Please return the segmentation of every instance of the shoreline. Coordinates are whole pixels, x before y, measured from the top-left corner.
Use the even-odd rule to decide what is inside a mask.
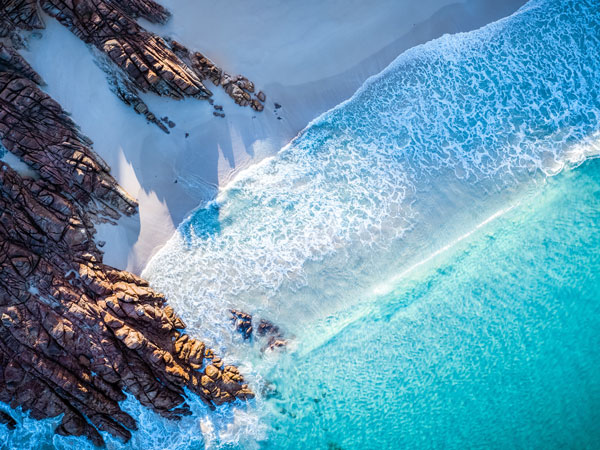
[[[533,0],[511,15],[486,21],[507,5],[482,6],[491,0],[377,0],[378,9],[357,0],[301,3],[265,0],[257,12],[247,0],[178,6],[176,0],[165,0],[175,15],[165,27],[167,10],[153,0],[100,0],[66,3],[62,0],[9,0],[19,13],[0,19],[0,34],[30,31],[26,49],[19,48],[20,33],[0,39],[0,424],[8,448],[185,448],[327,448],[463,446],[474,440],[499,447],[528,442],[590,444],[597,440],[589,410],[598,376],[594,325],[600,289],[600,240],[594,232],[600,217],[600,173],[590,160],[600,156],[600,77],[600,46],[595,33],[600,17],[593,5]],[[448,30],[485,20],[487,24],[469,33],[443,34]],[[443,36],[421,44],[433,32]]]
[[[265,110],[261,113],[237,107],[225,93],[209,84],[215,103],[224,106],[225,118],[214,118],[209,103],[190,99],[178,101],[146,94],[141,97],[158,116],[167,116],[177,124],[168,135],[122,104],[110,90],[104,74],[94,61],[93,52],[61,25],[47,17],[43,39],[32,39],[26,57],[47,82],[46,91],[69,111],[84,133],[92,139],[96,151],[110,166],[116,179],[140,203],[139,216],[119,221],[118,227],[107,224],[98,226],[97,240],[107,242],[103,248],[106,263],[139,274],[153,255],[172,235],[181,221],[200,205],[214,198],[218,190],[245,168],[276,153],[315,118],[348,98],[371,76],[381,71],[404,50],[444,34],[474,29],[514,12],[524,1],[516,0],[501,5],[483,6],[477,1],[454,3],[444,0],[431,0],[417,8],[389,1],[363,27],[361,36],[355,31],[362,9],[345,8],[342,20],[334,20],[338,11],[334,5],[301,5],[305,11],[315,7],[320,14],[304,14],[304,22],[293,20],[301,11],[290,12],[284,1],[277,1],[260,12],[261,28],[246,29],[252,14],[258,14],[240,0],[226,7],[238,12],[216,27],[217,18],[223,17],[222,5],[179,5],[172,0],[164,4],[174,14],[165,26],[142,23],[150,30],[178,40],[190,48],[200,50],[231,74],[243,73],[268,95]],[[311,30],[310,39],[301,39],[312,18],[320,15],[332,19],[324,26]],[[190,27],[183,24],[200,16],[207,27]],[[310,57],[309,63],[299,57],[290,64],[289,57],[301,51]],[[282,50],[280,40],[296,40],[295,48],[288,45]],[[342,49],[353,49],[347,54],[339,55]],[[422,20],[413,24],[413,16]]]

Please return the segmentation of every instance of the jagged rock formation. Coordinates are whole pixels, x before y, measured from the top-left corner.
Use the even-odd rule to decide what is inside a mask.
[[[208,78],[217,86],[221,86],[238,105],[251,107],[257,111],[262,111],[266,96],[261,92],[254,96],[254,84],[244,77],[229,75],[200,53],[193,53],[174,41],[170,44],[160,37],[142,28],[134,19],[141,17],[155,23],[164,23],[169,17],[168,10],[151,0],[1,0],[0,9],[0,36],[13,35],[16,28],[30,30],[44,27],[37,11],[38,1],[43,9],[85,42],[95,47],[112,65],[102,64],[108,75],[114,92],[127,104],[168,133],[168,129],[160,122],[138,95],[138,91],[149,92],[178,99],[189,97],[208,100],[213,94],[202,82]],[[110,65],[118,67],[121,71],[115,72]]]
[[[37,0],[0,0],[0,37],[10,37],[16,44],[20,44],[20,39],[16,33],[19,29],[31,31],[37,29],[41,29],[45,26],[38,13]]]
[[[39,173],[41,178],[51,184],[58,187],[81,205],[91,205],[93,197],[104,204],[104,212],[115,218],[119,217],[118,210],[130,215],[135,212],[136,202],[123,192],[109,173],[109,168],[90,147],[91,142],[78,131],[75,125],[58,104],[36,86],[41,78],[17,53],[0,45],[0,134],[4,146]],[[2,58],[6,51],[10,58]]]
[[[39,85],[43,85],[45,83],[42,79],[31,67],[13,48],[6,46],[0,42],[0,72],[4,72],[11,71],[17,73]]]
[[[143,18],[153,23],[165,23],[170,16],[169,11],[159,4],[158,4],[152,0],[120,0],[119,5],[131,18]]]
[[[261,319],[257,328],[257,336],[263,337],[267,339],[266,345],[263,349],[267,349],[273,350],[277,348],[285,347],[287,345],[287,341],[284,338],[283,334],[279,328],[271,322],[264,319]]]
[[[241,334],[244,340],[247,340],[251,338],[253,330],[252,325],[252,316],[244,312],[232,309],[230,312],[232,316],[232,319],[235,325],[236,330]]]
[[[75,35],[86,43],[91,44],[104,53],[118,66],[122,69],[140,90],[181,99],[187,97],[208,98],[211,94],[204,86],[201,81],[172,51],[163,39],[145,30],[126,12],[134,9],[134,5],[143,4],[148,5],[146,18],[157,23],[165,20],[165,11],[152,1],[137,2],[108,0],[81,0],[74,2],[67,0],[40,0],[43,9],[72,31]]]
[[[55,432],[65,435],[85,436],[98,445],[104,444],[99,431],[106,431],[128,441],[137,423],[118,406],[128,391],[144,405],[166,417],[175,419],[190,412],[184,398],[184,387],[198,395],[210,406],[253,396],[236,368],[227,366],[202,343],[183,333],[184,324],[166,304],[164,296],[152,290],[145,281],[127,272],[117,270],[102,263],[102,252],[95,246],[93,220],[116,219],[122,214],[132,215],[136,208],[136,202],[120,189],[107,167],[91,149],[91,142],[81,134],[59,105],[38,88],[39,77],[16,52],[2,47],[0,51],[0,140],[5,147],[19,157],[39,174],[39,179],[24,178],[0,160],[0,401],[22,408],[38,419],[65,414]],[[7,413],[0,413],[0,422],[14,428],[15,422]]]

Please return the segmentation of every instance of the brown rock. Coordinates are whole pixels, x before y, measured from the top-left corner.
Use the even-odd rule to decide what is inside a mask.
[[[212,365],[208,365],[205,370],[206,375],[214,380],[217,380],[220,376],[221,372],[216,366]]]
[[[255,110],[260,111],[264,109],[259,96],[253,101],[260,106],[255,107],[252,102],[250,94],[255,92],[255,85],[242,75],[233,76],[225,72],[219,68],[208,58],[198,52],[193,53],[184,46],[176,41],[171,41],[171,47],[176,55],[190,67],[198,76],[203,81],[208,79],[212,81],[215,86],[221,86],[225,91],[238,105],[243,106],[251,105]],[[266,96],[260,91],[262,97],[266,99]],[[216,112],[212,114],[219,116]]]
[[[18,29],[30,30],[43,28],[43,23],[38,13],[37,6],[37,0],[4,0],[0,8],[0,37],[12,36]]]
[[[236,330],[240,332],[244,340],[250,339],[252,332],[252,315],[233,309],[229,311],[235,324]]]
[[[64,415],[55,432],[62,435],[85,436],[98,446],[104,444],[98,430],[104,430],[127,441],[136,427],[136,420],[121,410],[119,403],[128,391],[144,405],[171,419],[190,413],[183,396],[185,386],[212,407],[237,398],[245,399],[252,395],[230,368],[224,384],[220,360],[202,343],[181,333],[185,325],[166,304],[165,296],[150,289],[147,282],[127,272],[117,270],[102,263],[102,253],[94,242],[94,220],[113,220],[136,212],[136,203],[115,183],[107,165],[92,151],[90,140],[83,136],[57,103],[43,93],[35,83],[39,78],[17,54],[0,48],[0,139],[5,147],[23,160],[40,178],[24,178],[0,160],[0,401],[22,408],[37,419]],[[77,8],[83,17],[93,17],[93,2],[81,0]],[[0,421],[14,428],[15,422],[7,413],[1,413]],[[204,357],[212,358],[214,363],[201,372]],[[207,377],[215,383],[208,389],[200,382]]]
[[[123,101],[167,133],[169,129],[152,114],[138,95],[138,91],[147,92],[179,99],[190,97],[208,99],[213,95],[202,82],[208,78],[217,86],[221,84],[239,106],[251,105],[257,111],[262,111],[261,96],[251,102],[250,95],[255,89],[254,84],[242,75],[234,77],[229,75],[200,53],[192,53],[177,42],[168,43],[157,35],[142,28],[135,19],[141,17],[155,23],[164,23],[171,16],[166,9],[152,0],[39,0],[39,4],[45,11],[71,30],[77,37],[101,51],[113,65],[121,70],[117,75],[110,67],[105,68],[111,80],[112,89]],[[5,0],[0,10],[0,37],[11,36],[15,41],[20,39],[14,31],[19,29],[30,30],[44,27],[37,11],[38,0]],[[3,51],[0,46],[0,66],[3,61]],[[82,169],[74,170],[83,177]],[[38,83],[42,80],[32,80]]]

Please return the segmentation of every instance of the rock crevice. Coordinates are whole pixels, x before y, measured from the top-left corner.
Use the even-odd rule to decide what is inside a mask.
[[[110,169],[93,151],[91,141],[82,134],[61,107],[39,88],[41,79],[16,51],[0,45],[0,142],[21,159],[40,177],[25,178],[0,160],[0,400],[13,408],[20,407],[36,419],[63,416],[56,432],[62,435],[86,436],[96,445],[103,445],[102,430],[128,441],[137,421],[121,409],[119,404],[129,392],[141,403],[167,418],[176,419],[191,413],[184,397],[186,388],[212,407],[239,399],[245,400],[254,396],[236,368],[226,365],[204,344],[184,333],[185,324],[166,303],[164,296],[150,288],[147,282],[130,273],[102,264],[102,253],[94,242],[94,222],[136,213],[136,202],[123,191],[110,174]],[[7,412],[0,412],[0,422],[13,429],[16,424]],[[87,2],[74,2],[74,9]],[[136,15],[149,14],[140,9]]]
[[[139,96],[139,92],[147,92],[180,100],[185,98],[210,99],[212,93],[203,82],[209,78],[214,85],[222,88],[239,106],[249,106],[258,112],[264,109],[265,94],[260,91],[256,96],[253,82],[240,75],[229,75],[200,53],[190,51],[177,42],[169,42],[157,35],[144,29],[135,19],[142,18],[155,23],[165,23],[170,15],[166,9],[152,0],[5,0],[0,3],[0,37],[10,36],[15,41],[20,41],[17,30],[30,30],[43,28],[44,24],[38,12],[39,7],[70,30],[84,42],[96,48],[110,64],[101,63],[109,78],[112,89],[126,104],[168,133],[168,129],[156,117]]]

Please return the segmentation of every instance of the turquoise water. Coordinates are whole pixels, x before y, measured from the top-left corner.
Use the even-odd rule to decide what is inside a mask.
[[[368,81],[353,98],[315,120],[297,139],[275,156],[245,171],[219,194],[216,201],[197,210],[179,227],[179,231],[149,264],[144,273],[156,287],[166,293],[176,309],[188,312],[188,325],[220,351],[235,354],[238,341],[228,333],[228,308],[242,308],[275,320],[301,339],[304,327],[351,309],[357,297],[369,297],[375,286],[388,284],[393,276],[464,234],[524,193],[535,189],[546,177],[600,152],[600,12],[597,2],[541,0],[531,2],[512,16],[471,33],[446,36],[404,53],[382,73]],[[327,322],[323,334],[329,334],[335,325]]]
[[[512,16],[471,33],[446,36],[404,53],[382,73],[368,81],[352,98],[316,120],[276,156],[250,168],[219,193],[218,199],[194,212],[143,272],[185,319],[190,329],[243,369],[259,396],[248,409],[233,407],[226,421],[206,419],[205,447],[278,448],[597,448],[598,365],[598,225],[597,163],[579,164],[600,152],[600,9],[596,1],[534,0]],[[291,339],[287,352],[261,353],[259,342],[249,346],[231,329],[228,308],[241,309],[276,322]]]
[[[264,448],[306,449],[463,448],[593,449],[600,447],[600,231],[600,161],[594,161],[549,181],[539,194],[523,200],[515,208],[405,278],[400,287],[375,300],[367,312],[307,355],[286,354],[268,376],[278,392],[266,402],[273,428]]]
[[[368,81],[351,99],[315,120],[281,153],[243,172],[209,204],[196,209],[143,273],[187,322],[189,330],[241,368],[258,395],[256,401],[224,407],[211,414],[195,399],[190,400],[194,415],[171,423],[128,400],[125,407],[141,424],[127,449],[267,448],[282,449],[455,448],[598,448],[599,365],[598,355],[600,284],[599,275],[600,161],[583,161],[600,154],[600,10],[595,0],[533,0],[512,16],[471,33],[446,36],[404,53],[382,73]],[[291,341],[285,352],[261,352],[259,343],[246,344],[230,325],[228,308],[241,309],[277,323]],[[8,436],[7,448],[86,448],[84,441],[52,437],[51,422],[24,420],[17,433]],[[108,448],[124,448],[107,436]]]

